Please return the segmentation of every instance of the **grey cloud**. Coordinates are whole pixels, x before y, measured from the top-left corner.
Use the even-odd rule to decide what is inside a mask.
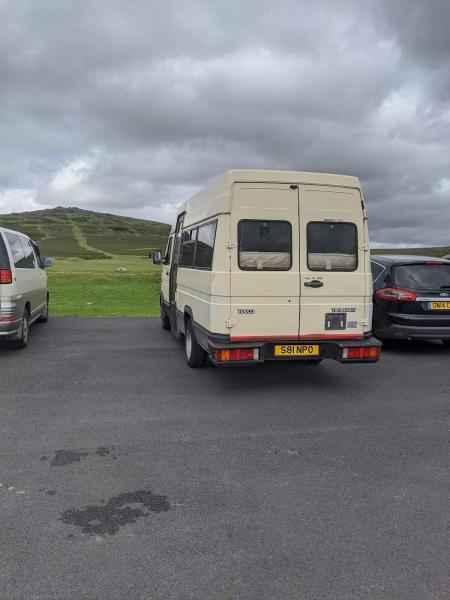
[[[324,0],[314,3],[283,0],[275,4],[244,0],[235,4],[202,0],[162,3],[133,0],[129,2],[28,2],[21,0],[0,6],[0,210],[13,210],[14,189],[18,189],[22,208],[29,194],[34,207],[63,204],[170,220],[176,205],[210,178],[229,168],[277,168],[352,173],[361,177],[370,211],[371,239],[388,244],[401,243],[449,244],[449,188],[440,189],[438,183],[450,178],[448,144],[450,137],[449,18],[447,2],[389,1]],[[73,185],[53,185],[58,173],[85,159],[93,163]]]

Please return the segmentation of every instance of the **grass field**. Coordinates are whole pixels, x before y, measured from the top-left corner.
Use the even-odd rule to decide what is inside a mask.
[[[125,255],[121,256],[116,255],[108,260],[87,260],[75,258],[56,259],[55,265],[47,270],[51,298],[50,311],[52,316],[128,316],[132,317],[143,316],[157,316],[159,312],[160,267],[154,266],[148,258]],[[119,267],[126,268],[127,272],[116,272]]]
[[[20,231],[30,236],[39,244],[42,255],[55,257],[55,265],[47,271],[51,298],[50,311],[53,316],[155,316],[159,314],[160,267],[155,267],[148,258],[149,251],[165,248],[170,227],[161,223],[71,208],[58,208],[48,210],[0,215],[0,226]],[[116,272],[122,266],[126,271]]]

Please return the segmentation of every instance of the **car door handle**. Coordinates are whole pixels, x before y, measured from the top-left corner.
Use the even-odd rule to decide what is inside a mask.
[[[318,288],[323,286],[323,282],[318,280],[311,280],[313,281],[308,281],[304,282],[304,286],[315,288]]]

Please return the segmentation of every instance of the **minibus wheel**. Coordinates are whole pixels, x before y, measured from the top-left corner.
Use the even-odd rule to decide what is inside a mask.
[[[161,301],[160,304],[160,312],[161,322],[163,330],[170,330],[171,328],[170,320],[162,303]]]
[[[187,319],[185,326],[185,356],[187,364],[191,367],[195,368],[199,367],[203,367],[206,363],[207,357],[207,353],[203,349],[197,342],[193,328],[191,319]]]

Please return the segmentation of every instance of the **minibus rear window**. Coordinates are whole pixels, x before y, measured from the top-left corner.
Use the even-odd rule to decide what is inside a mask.
[[[310,222],[307,227],[308,263],[308,269],[312,271],[352,271],[356,270],[358,265],[357,247],[357,229],[355,224],[347,223]]]
[[[241,220],[238,225],[238,258],[239,268],[243,270],[260,271],[282,271],[291,269],[292,263],[292,228],[290,223],[286,221],[262,220]]]

